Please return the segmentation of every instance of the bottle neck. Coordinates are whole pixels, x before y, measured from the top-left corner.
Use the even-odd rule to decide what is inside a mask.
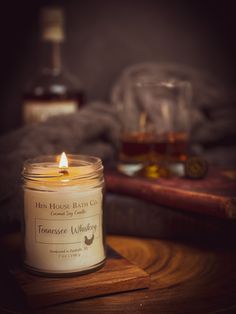
[[[55,75],[57,75],[61,73],[62,69],[62,56],[61,45],[63,45],[59,42],[50,41],[46,42],[43,42],[43,49],[44,51],[43,55],[42,68],[45,73],[49,73]]]

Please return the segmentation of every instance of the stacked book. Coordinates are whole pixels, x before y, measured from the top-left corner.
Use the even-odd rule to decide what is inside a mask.
[[[212,238],[225,239],[235,238],[236,232],[236,171],[212,168],[208,170],[208,175],[203,179],[196,180],[176,177],[167,179],[163,178],[152,180],[141,177],[128,177],[115,171],[106,172],[106,188],[108,192],[106,199],[107,228],[109,233],[132,235],[151,237],[174,238]]]

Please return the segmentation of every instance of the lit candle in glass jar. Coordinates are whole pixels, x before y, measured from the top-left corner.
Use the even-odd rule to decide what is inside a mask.
[[[25,162],[23,173],[24,183],[24,263],[29,270],[46,275],[55,275],[60,276],[72,274],[83,273],[95,270],[99,268],[104,264],[105,258],[105,253],[103,225],[103,188],[104,182],[102,161],[98,158],[89,156],[69,155],[69,166],[67,156],[63,153],[58,164],[58,156],[48,156],[36,158]]]

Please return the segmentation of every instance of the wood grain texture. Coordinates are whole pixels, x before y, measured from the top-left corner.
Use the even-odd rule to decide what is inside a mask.
[[[122,236],[109,236],[108,243],[123,255],[140,267],[146,270],[151,276],[151,287],[140,291],[130,292],[78,301],[55,306],[42,310],[35,311],[36,314],[73,313],[179,313],[236,313],[236,249],[231,247],[225,247],[225,245],[209,244],[187,244],[164,240],[150,239],[145,239]]]
[[[127,291],[148,288],[150,283],[150,276],[144,271],[132,263],[115,251],[109,247],[107,249],[107,258],[104,266],[97,271],[79,276],[55,278],[45,277],[35,275],[28,272],[23,268],[19,254],[17,254],[19,248],[16,246],[16,251],[8,255],[9,257],[2,266],[1,270],[8,271],[12,279],[18,287],[26,304],[25,308],[41,308],[45,306],[92,297]],[[18,242],[20,247],[20,233],[14,240]]]

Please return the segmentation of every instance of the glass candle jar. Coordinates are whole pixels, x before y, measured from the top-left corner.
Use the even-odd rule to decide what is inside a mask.
[[[104,264],[106,255],[105,250],[105,246],[103,216],[103,189],[104,185],[103,170],[103,166],[101,160],[95,157],[78,155],[68,155],[68,162],[64,160],[64,165],[59,165],[60,156],[45,156],[26,161],[24,165],[23,174],[24,200],[24,264],[30,270],[46,276],[62,276],[86,273],[98,269]],[[64,159],[67,158],[64,154]]]

